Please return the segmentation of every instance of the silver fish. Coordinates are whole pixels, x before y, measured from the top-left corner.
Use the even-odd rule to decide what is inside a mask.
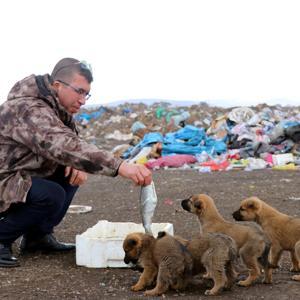
[[[155,189],[154,182],[152,181],[150,185],[145,186],[141,187],[140,200],[140,211],[142,218],[143,227],[144,227],[146,233],[153,235],[151,228],[152,220],[157,203],[157,197]]]

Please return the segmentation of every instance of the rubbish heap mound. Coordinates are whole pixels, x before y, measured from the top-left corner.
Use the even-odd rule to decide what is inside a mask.
[[[122,157],[130,162],[145,164],[149,169],[167,168],[171,167],[175,168],[194,169],[204,172],[238,169],[252,170],[257,169],[271,168],[281,170],[298,170],[300,162],[300,107],[260,104],[256,106],[226,108],[210,106],[204,102],[186,107],[180,106],[176,107],[166,102],[159,102],[152,105],[127,103],[114,107],[101,106],[91,109],[82,109],[75,117],[77,121],[81,137],[103,149],[112,151],[115,156]]]

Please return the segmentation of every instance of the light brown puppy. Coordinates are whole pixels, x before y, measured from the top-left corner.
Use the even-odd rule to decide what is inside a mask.
[[[239,224],[226,221],[220,214],[216,207],[213,199],[207,195],[203,194],[192,195],[189,199],[182,200],[181,204],[184,209],[196,215],[200,221],[202,233],[217,232],[225,234],[233,238],[237,245],[239,254],[249,271],[248,277],[244,280],[239,281],[238,284],[242,286],[250,286],[261,274],[260,266],[263,267],[265,276],[264,279],[264,283],[271,283],[272,279],[272,269],[269,267],[268,256],[270,248],[270,243],[260,227],[256,224],[251,222],[253,224]]]
[[[256,197],[250,197],[242,201],[238,210],[233,213],[233,217],[237,220],[242,221],[254,221],[260,224],[270,239],[272,244],[270,254],[270,259],[272,267],[277,267],[282,253],[285,250],[290,252],[290,254],[293,266],[290,271],[299,272],[300,270],[300,218],[295,218],[287,215],[280,212],[263,201]],[[300,275],[296,275],[291,278],[300,281]]]
[[[131,290],[136,291],[142,290],[149,286],[153,285],[156,280],[156,285],[153,289],[145,291],[145,295],[150,296],[160,295],[167,291],[170,287],[176,290],[183,289],[187,284],[192,275],[192,260],[191,256],[182,244],[173,237],[163,232],[159,234],[157,239],[147,234],[141,233],[132,233],[127,235],[123,243],[123,248],[125,252],[124,262],[127,264],[131,262],[139,265],[144,269],[137,283],[131,287]]]
[[[229,236],[219,233],[207,233],[199,236],[188,241],[181,239],[178,240],[183,243],[191,254],[193,261],[193,276],[206,270],[206,274],[202,277],[207,278],[211,278],[214,282],[212,289],[204,291],[206,295],[217,295],[222,288],[229,289],[233,286],[237,275],[236,270],[240,268],[238,257],[238,250],[235,241]],[[175,238],[179,238],[176,235]]]

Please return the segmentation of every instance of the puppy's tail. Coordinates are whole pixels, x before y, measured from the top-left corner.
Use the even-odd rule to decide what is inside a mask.
[[[268,259],[271,246],[271,243],[267,242],[265,246],[264,250],[262,254],[258,259],[259,263],[264,267],[272,267],[269,261],[269,259]]]

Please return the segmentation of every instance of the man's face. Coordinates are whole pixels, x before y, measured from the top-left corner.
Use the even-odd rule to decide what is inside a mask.
[[[90,90],[90,84],[84,77],[80,75],[75,73],[71,79],[63,81],[55,81],[54,85],[57,91],[58,96],[60,104],[71,114],[74,114],[78,112],[81,106],[85,104],[86,100],[86,96]]]

